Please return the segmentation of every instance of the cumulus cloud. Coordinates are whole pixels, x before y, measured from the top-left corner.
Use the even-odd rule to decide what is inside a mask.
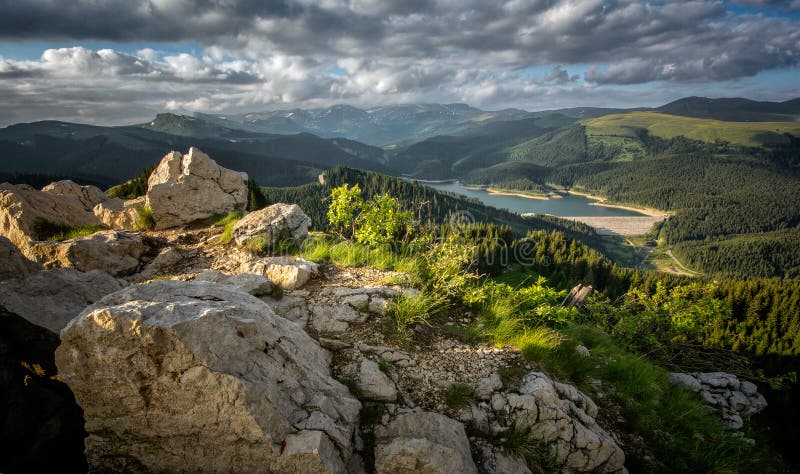
[[[37,60],[0,59],[0,91],[6,97],[38,97],[32,103],[60,104],[72,112],[117,115],[117,98],[128,94],[136,100],[137,110],[218,111],[293,106],[327,105],[338,102],[368,105],[417,101],[461,101],[490,108],[512,105],[540,108],[557,100],[622,100],[627,90],[629,102],[637,96],[629,86],[656,81],[670,81],[672,91],[701,90],[704,84],[745,80],[767,70],[798,67],[800,59],[800,26],[794,17],[734,12],[718,0],[665,1],[652,4],[629,0],[514,0],[507,2],[471,0],[101,0],[66,2],[54,0],[0,1],[0,41],[58,41],[71,46],[89,40],[150,45],[133,53],[110,49],[89,49],[80,46],[48,49]],[[735,0],[743,6],[787,11],[800,1]],[[546,66],[550,71],[536,78],[524,72],[530,68]],[[180,46],[185,43],[200,46],[194,52]],[[0,105],[3,112],[14,100]]]

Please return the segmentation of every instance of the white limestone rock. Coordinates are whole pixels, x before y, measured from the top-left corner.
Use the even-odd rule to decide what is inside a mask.
[[[39,191],[28,185],[14,185],[3,182],[0,186],[0,235],[5,236],[15,244],[22,252],[28,256],[28,250],[33,242],[41,240],[46,237],[37,233],[36,224],[40,221],[69,226],[99,225],[100,221],[95,216],[77,197],[70,195],[59,195],[48,192]]]
[[[220,166],[207,155],[195,147],[191,147],[186,156],[174,151],[166,154],[149,178],[145,204],[151,209],[157,230],[185,225],[218,214],[226,214],[233,211],[245,211],[248,196],[247,187],[248,177],[246,173],[233,171]]]
[[[410,474],[415,473],[448,474],[455,473],[474,474],[478,472],[471,456],[469,442],[462,424],[443,415],[419,410],[415,410],[400,415],[385,428],[376,428],[375,466],[377,474]]]
[[[237,244],[243,245],[251,239],[258,238],[266,239],[267,247],[274,249],[280,241],[288,241],[299,245],[307,238],[311,220],[298,205],[278,203],[247,214],[234,225],[232,234]]]
[[[96,205],[93,209],[94,215],[106,226],[111,229],[126,230],[132,231],[140,228],[139,216],[141,211],[145,206],[146,196],[124,201],[119,198],[111,198]]]
[[[264,472],[293,456],[298,464],[310,445],[312,458],[319,455],[321,463],[336,472],[352,451],[351,441],[361,406],[345,387],[330,376],[330,355],[297,325],[274,314],[267,304],[247,294],[209,282],[161,281],[130,287],[110,295],[85,310],[61,332],[62,344],[56,352],[56,363],[64,382],[68,384],[85,413],[87,431],[86,452],[91,471],[114,471],[134,468],[152,472]],[[338,445],[338,453],[320,435],[313,439],[304,429],[321,431]],[[292,455],[281,459],[281,444],[292,436]]]
[[[72,269],[54,269],[35,272],[22,279],[11,279],[0,282],[0,305],[33,323],[57,333],[71,320],[79,315],[86,307],[107,295],[121,289],[122,285],[119,281],[106,273],[98,270],[93,270],[85,273]]]
[[[0,281],[12,278],[19,278],[23,279],[33,273],[42,269],[37,263],[30,260],[23,255],[17,246],[12,243],[7,237],[0,236]]]
[[[364,358],[360,366],[358,385],[361,392],[365,398],[372,400],[388,402],[393,402],[397,400],[397,389],[393,381],[385,374],[380,369],[377,363],[369,359]]]
[[[253,274],[243,274],[229,275],[216,270],[208,270],[195,277],[195,281],[206,281],[229,286],[254,296],[263,296],[270,295],[273,291],[273,284],[269,279],[259,275]]]
[[[97,232],[88,236],[68,240],[61,242],[38,242],[33,245],[29,252],[33,258],[47,268],[73,268],[81,271],[102,270],[114,276],[128,276],[139,270],[143,263],[142,258],[151,251],[150,244],[138,234],[112,230]]]
[[[268,257],[245,262],[239,267],[239,273],[250,273],[260,275],[265,277],[281,286],[285,290],[293,290],[302,287],[313,276],[319,273],[319,265],[302,258],[286,257]]]
[[[58,196],[70,196],[79,200],[86,210],[91,210],[97,205],[107,200],[107,197],[104,192],[95,186],[88,185],[84,186],[78,184],[70,180],[61,180],[63,181],[54,182],[42,188],[42,191],[48,193]]]

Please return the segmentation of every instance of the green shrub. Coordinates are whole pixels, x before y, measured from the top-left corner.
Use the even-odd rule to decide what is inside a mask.
[[[106,229],[100,225],[90,225],[72,226],[60,223],[56,223],[42,219],[37,219],[33,224],[33,231],[38,240],[49,241],[62,241],[87,236]]]

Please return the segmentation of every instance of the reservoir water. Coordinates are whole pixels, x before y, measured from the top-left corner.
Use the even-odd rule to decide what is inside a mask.
[[[456,182],[441,182],[419,181],[419,183],[441,191],[447,191],[478,199],[485,204],[496,208],[503,209],[518,213],[526,213],[549,214],[560,217],[569,216],[586,216],[603,217],[626,216],[643,216],[643,214],[630,210],[596,205],[592,205],[596,200],[579,195],[565,194],[561,197],[545,199],[535,199],[510,195],[492,194],[485,190],[479,189],[468,189]]]

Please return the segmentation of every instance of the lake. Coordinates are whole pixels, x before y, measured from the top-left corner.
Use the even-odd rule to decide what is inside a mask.
[[[643,216],[644,214],[625,209],[593,205],[597,200],[578,195],[566,194],[559,198],[541,199],[534,199],[516,196],[492,194],[484,190],[469,189],[456,182],[441,182],[419,181],[419,183],[441,191],[447,191],[478,199],[485,204],[496,208],[505,209],[518,213],[526,213],[549,214],[560,217],[571,216],[613,217],[628,216]]]

